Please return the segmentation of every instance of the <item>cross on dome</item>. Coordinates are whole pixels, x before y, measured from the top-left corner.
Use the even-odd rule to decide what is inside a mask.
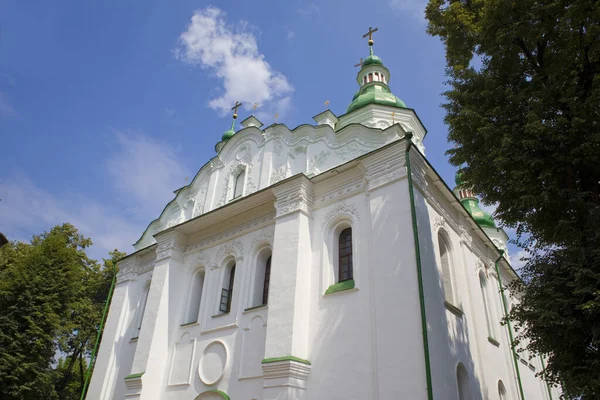
[[[235,106],[230,109],[234,111],[233,118],[236,119],[238,115],[237,116],[237,112],[238,108],[243,104],[237,101],[236,102]]]

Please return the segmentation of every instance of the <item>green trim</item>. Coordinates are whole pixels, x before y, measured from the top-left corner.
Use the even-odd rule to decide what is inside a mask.
[[[284,361],[293,361],[308,365],[311,365],[311,362],[307,360],[298,357],[292,356],[282,356],[284,357],[267,358],[263,359],[261,363],[264,364],[277,362]]]
[[[497,347],[501,346],[500,345],[500,343],[494,338],[490,336],[488,336],[488,340],[489,342]]]
[[[197,319],[196,321],[188,322],[189,323],[180,324],[180,327],[184,327],[196,324],[198,324],[198,323]]]
[[[208,393],[214,393],[220,395],[223,399],[228,400],[230,400],[230,397],[224,392],[220,390],[210,390],[201,394]]]
[[[514,339],[510,320],[503,286],[499,268],[499,262],[503,257],[504,251],[499,249],[498,248],[499,256],[495,261],[495,267],[498,279],[498,283],[501,295],[501,301],[503,305],[504,313],[505,317],[507,321],[507,327],[509,334],[513,356],[514,365],[516,370],[519,390],[521,399],[525,400],[525,397],[521,379],[520,371],[518,363],[518,356],[513,346]]]
[[[115,266],[111,283],[103,311],[100,324],[96,338],[95,344],[91,355],[89,365],[86,374],[85,379],[80,398],[80,400],[84,399],[89,383],[91,377],[91,373],[96,360],[96,353],[98,349],[101,339],[108,309],[111,302],[114,291],[115,283],[116,285],[117,270]]]
[[[455,306],[447,301],[444,301],[444,304],[448,311],[452,312],[452,313],[461,318],[464,314],[464,311],[461,309]]]
[[[546,377],[545,371],[546,369],[545,363],[542,356],[541,355],[539,356],[542,368],[542,375],[546,384],[547,390],[548,390],[549,400],[553,400],[551,392],[551,388],[549,383]]]
[[[125,377],[124,379],[126,380],[138,378],[142,377],[142,375],[146,372],[140,372],[142,373],[131,374]]]
[[[327,295],[342,291],[349,290],[355,288],[355,280],[352,279],[348,280],[342,281],[332,285],[326,290],[325,295]]]
[[[425,363],[427,390],[427,396],[428,400],[433,400],[432,384],[432,380],[429,349],[426,313],[424,294],[424,287],[423,282],[420,249],[414,192],[410,158],[410,151],[412,143],[412,132],[405,133],[405,140],[407,141],[405,154],[409,191],[412,225],[413,231],[414,247],[416,262],[420,309],[422,327],[423,347]]]
[[[248,308],[247,308],[243,311],[246,311],[244,312],[254,310],[262,308],[267,307],[267,304],[262,304],[260,305],[255,306]]]

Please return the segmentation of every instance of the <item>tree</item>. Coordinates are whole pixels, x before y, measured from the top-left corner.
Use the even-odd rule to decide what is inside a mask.
[[[446,49],[448,85],[445,120],[449,130],[448,138],[455,146],[448,151],[451,163],[461,168],[463,180],[488,204],[497,204],[496,217],[505,226],[517,228],[518,244],[528,248],[527,262],[521,271],[523,284],[516,283],[512,289],[518,291],[520,302],[513,309],[510,316],[520,328],[520,339],[528,338],[530,350],[547,356],[546,376],[551,382],[561,383],[568,397],[600,398],[600,273],[600,50],[600,3],[596,0],[569,1],[563,0],[430,0],[427,6],[428,32],[441,38]]]
[[[32,238],[31,243],[11,242],[0,250],[0,353],[0,398],[8,400],[17,399],[68,399],[83,386],[83,373],[100,321],[100,317],[115,268],[115,259],[124,255],[116,250],[110,254],[111,258],[104,261],[104,268],[86,255],[85,249],[93,243],[79,233],[71,224],[64,224]],[[62,355],[61,360],[55,361],[57,355]]]

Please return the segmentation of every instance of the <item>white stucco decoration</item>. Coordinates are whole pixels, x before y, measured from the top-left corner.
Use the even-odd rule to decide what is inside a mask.
[[[210,386],[214,385],[222,378],[226,368],[228,359],[228,352],[226,344],[219,340],[210,343],[203,352],[199,363],[198,372],[200,379],[205,385]]]

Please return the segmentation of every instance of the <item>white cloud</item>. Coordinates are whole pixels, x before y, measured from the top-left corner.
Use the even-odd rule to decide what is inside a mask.
[[[297,13],[302,16],[304,17],[308,17],[312,15],[316,15],[320,14],[320,8],[314,3],[310,2],[306,4],[305,4],[297,9]]]
[[[40,187],[27,176],[21,173],[13,173],[0,180],[0,228],[10,240],[29,241],[34,234],[39,234],[55,225],[69,222],[79,229],[81,233],[93,240],[94,245],[88,254],[97,259],[107,256],[107,252],[116,248],[122,251],[131,252],[133,243],[137,240],[150,222],[157,217],[164,207],[174,196],[173,191],[185,183],[184,178],[190,174],[177,156],[177,151],[167,143],[161,143],[138,132],[133,133],[116,132],[116,142],[106,163],[99,166],[105,169],[114,190],[103,198],[115,199],[111,203],[97,200],[94,195],[71,192],[56,194]]]
[[[16,174],[0,182],[0,191],[2,198],[0,205],[0,221],[2,221],[2,230],[10,240],[29,241],[34,234],[39,234],[58,224],[69,222],[79,229],[81,233],[90,238],[95,242],[89,253],[92,257],[99,259],[108,256],[107,252],[117,248],[122,251],[132,251],[131,245],[137,238],[143,228],[138,224],[133,223],[120,215],[116,210],[88,198],[75,195],[60,198],[39,187],[23,174]]]
[[[186,30],[180,37],[180,44],[176,51],[176,56],[181,60],[192,65],[196,65],[211,72],[221,79],[223,84],[221,95],[209,101],[210,107],[223,114],[229,112],[235,101],[241,101],[245,109],[250,109],[255,102],[265,106],[275,102],[289,98],[293,92],[293,88],[284,75],[272,69],[263,54],[259,52],[256,38],[247,23],[241,22],[234,26],[227,23],[225,12],[215,7],[208,7],[195,12]]]
[[[524,250],[520,250],[514,254],[510,256],[510,263],[513,268],[517,271],[523,267],[526,263],[526,261],[521,260],[521,258],[526,257],[528,257],[528,253]]]
[[[3,92],[0,92],[0,118],[17,118],[20,116],[19,115],[9,102],[6,96]]]
[[[174,196],[173,191],[186,184],[184,178],[192,175],[180,160],[177,150],[167,143],[163,143],[137,132],[116,132],[117,144],[106,164],[116,190],[124,201],[134,205],[140,214],[144,216],[152,216],[151,220],[157,217],[164,207]]]
[[[402,14],[406,14],[420,23],[425,23],[425,8],[428,1],[422,0],[389,0],[388,5],[395,11]]]

